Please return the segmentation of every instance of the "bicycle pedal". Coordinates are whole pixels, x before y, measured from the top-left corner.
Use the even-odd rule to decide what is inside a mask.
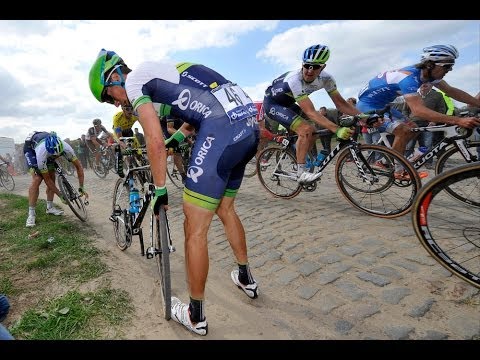
[[[155,248],[151,247],[148,247],[146,251],[146,258],[148,259],[152,259],[155,255]]]

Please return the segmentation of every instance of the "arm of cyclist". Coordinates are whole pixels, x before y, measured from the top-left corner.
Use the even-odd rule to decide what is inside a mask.
[[[188,136],[192,134],[195,130],[193,126],[187,123],[183,123],[181,127],[172,135],[166,140],[165,141],[165,146],[168,148],[172,148],[177,149],[179,144]]]
[[[167,156],[165,142],[159,119],[152,103],[145,103],[140,105],[137,109],[139,117],[139,121],[144,131],[144,134],[147,146],[147,152],[150,162],[150,166],[154,184],[156,188],[154,196],[151,203],[152,209],[158,211],[161,205],[164,205],[166,210],[168,207],[168,194],[165,186],[166,180],[166,158]]]
[[[79,159],[78,158],[72,161],[72,162],[76,169],[77,174],[79,183],[79,187],[78,192],[79,190],[80,195],[84,195],[87,199],[89,195],[88,194],[85,190],[84,183],[84,170],[82,165]]]
[[[443,123],[453,125],[457,125],[461,127],[468,128],[473,128],[480,125],[480,119],[475,117],[461,117],[448,115],[439,113],[428,108],[424,105],[422,100],[420,96],[413,95],[411,96],[405,95],[405,100],[410,108],[413,116],[416,116],[430,122],[439,123]],[[476,99],[472,97],[473,101]]]
[[[345,140],[352,136],[355,130],[345,127],[341,127],[331,121],[314,108],[312,101],[307,96],[297,102],[300,107],[308,119],[312,120],[319,125],[335,133],[338,138]]]

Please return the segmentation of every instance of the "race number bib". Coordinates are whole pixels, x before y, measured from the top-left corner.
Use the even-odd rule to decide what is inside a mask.
[[[223,107],[225,112],[229,118],[231,124],[244,120],[253,116],[254,117],[259,113],[255,105],[251,99],[238,85],[232,84],[227,84],[213,90],[212,93],[217,99]]]

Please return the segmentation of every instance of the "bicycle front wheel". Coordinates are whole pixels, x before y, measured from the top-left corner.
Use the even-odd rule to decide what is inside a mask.
[[[393,218],[404,215],[410,211],[415,197],[422,184],[416,171],[407,159],[399,153],[384,146],[372,145],[359,145],[358,164],[353,158],[352,154],[353,148],[348,147],[339,154],[335,169],[335,177],[338,187],[345,198],[356,208],[370,215],[383,218]],[[395,176],[395,170],[404,170],[402,177]]]
[[[124,179],[118,178],[115,185],[114,190],[112,208],[112,213],[115,221],[113,221],[113,226],[116,243],[119,249],[123,251],[131,244],[130,222],[129,203],[129,187],[128,182]]]
[[[473,163],[460,166],[445,172],[435,177],[420,190],[412,209],[412,222],[416,234],[425,249],[443,266],[455,275],[479,289],[480,286],[480,163]],[[452,197],[447,191],[452,188],[460,189],[470,201],[466,202]]]
[[[269,146],[261,151],[258,156],[258,161],[256,162],[257,170],[257,174],[261,184],[267,191],[277,197],[286,199],[290,199],[298,195],[301,191],[302,187],[297,181],[297,167],[296,156],[289,150],[274,146]]]
[[[184,185],[182,177],[182,169],[181,169],[176,165],[181,163],[182,161],[183,160],[179,157],[182,156],[178,153],[174,153],[172,154],[167,156],[167,175],[168,177],[175,187],[182,189]]]
[[[83,200],[79,193],[77,192],[64,176],[60,175],[58,179],[59,188],[63,196],[66,200],[68,205],[72,211],[81,221],[85,222],[87,219],[87,213],[85,205]]]
[[[459,149],[455,146],[450,147],[441,154],[438,159],[435,168],[435,174],[439,174],[459,166],[466,164],[466,161]],[[480,146],[480,141],[466,141],[465,145],[470,154],[476,157],[476,148]],[[478,158],[477,161],[480,161]]]
[[[0,170],[0,184],[4,186],[6,190],[11,191],[13,191],[15,187],[15,183],[13,178],[11,174],[7,171],[9,170]]]
[[[161,207],[158,217],[154,215],[153,210],[151,214],[150,229],[150,234],[154,250],[161,291],[162,305],[165,320],[169,320],[171,317],[171,285],[170,262],[170,235],[168,225],[168,221],[166,213],[163,207]]]

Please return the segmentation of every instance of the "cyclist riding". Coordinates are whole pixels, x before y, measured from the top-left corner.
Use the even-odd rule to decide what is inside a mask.
[[[65,204],[65,200],[60,191],[56,186],[55,181],[56,176],[54,162],[58,157],[63,156],[69,161],[73,163],[77,172],[79,184],[79,193],[86,194],[84,188],[84,172],[80,161],[71,146],[57,136],[55,132],[33,132],[26,138],[24,146],[24,154],[29,172],[32,176],[32,182],[29,189],[29,211],[26,226],[31,227],[35,226],[35,218],[36,214],[35,209],[39,194],[39,186],[44,179],[46,185],[47,205],[47,214],[62,215],[63,211],[53,206],[53,200],[55,193]]]
[[[298,134],[298,138],[296,143],[297,179],[299,183],[308,183],[312,176],[305,168],[306,155],[313,145],[314,141],[313,135],[315,128],[311,121],[335,133],[339,139],[347,140],[355,131],[347,127],[340,127],[316,111],[309,95],[318,90],[324,88],[334,103],[337,109],[343,113],[355,116],[361,112],[346,101],[339,92],[333,76],[323,70],[330,55],[328,46],[318,44],[308,47],[303,53],[301,69],[285,73],[273,80],[272,84],[266,89],[263,104],[264,111],[266,116]]]
[[[480,125],[480,119],[473,117],[448,116],[429,109],[424,104],[421,97],[417,91],[422,84],[429,82],[452,98],[462,102],[476,106],[480,106],[480,100],[457,88],[449,85],[443,78],[452,68],[459,54],[456,48],[452,45],[434,45],[424,48],[421,57],[420,63],[394,70],[385,71],[369,81],[365,87],[359,93],[358,109],[365,112],[384,108],[398,96],[403,95],[407,104],[411,111],[411,116],[416,116],[430,122],[452,124],[467,128],[473,128]],[[399,110],[391,109],[392,119],[385,117],[376,124],[380,132],[387,132],[395,136],[392,148],[403,154],[406,152],[407,143],[417,135],[410,131],[410,127],[417,127],[414,123],[405,118]],[[409,176],[397,167],[395,175],[397,179],[408,180]]]
[[[235,209],[234,200],[243,179],[246,164],[255,154],[259,137],[259,130],[255,118],[257,111],[250,97],[237,85],[231,82],[215,71],[203,65],[185,62],[176,64],[157,62],[143,62],[133,72],[115,52],[102,49],[90,71],[89,78],[90,88],[96,100],[116,105],[132,105],[139,115],[139,120],[144,130],[151,170],[156,188],[151,205],[155,214],[159,213],[160,207],[169,204],[166,186],[166,146],[158,116],[174,115],[186,121],[171,138],[170,143],[181,141],[195,129],[197,138],[193,150],[183,194],[186,269],[190,298],[190,304],[182,303],[178,298],[172,297],[172,318],[196,334],[206,335],[208,331],[204,305],[205,289],[209,265],[207,236],[214,214],[218,215],[224,226],[226,235],[238,263],[238,268],[231,272],[232,281],[251,298],[258,297],[258,288],[249,268],[244,227]],[[154,103],[160,106],[157,113]]]
[[[102,132],[108,136],[113,136],[102,124],[101,119],[95,118],[92,122],[94,126],[89,128],[86,134],[86,143],[91,152],[95,153],[95,162],[98,166],[100,159],[100,148],[107,145],[101,138]]]

